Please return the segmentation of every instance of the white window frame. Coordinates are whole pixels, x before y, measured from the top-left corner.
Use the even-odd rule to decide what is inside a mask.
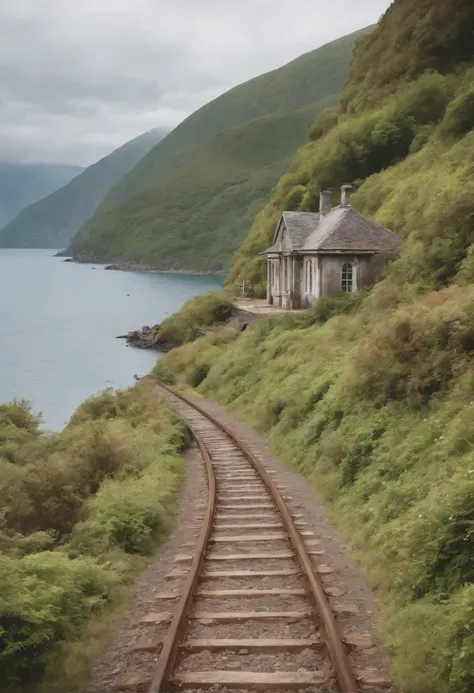
[[[353,293],[357,291],[356,280],[356,268],[355,263],[351,262],[344,262],[341,267],[341,290],[346,293]]]
[[[314,266],[312,258],[307,258],[305,262],[305,293],[313,295],[314,293]]]

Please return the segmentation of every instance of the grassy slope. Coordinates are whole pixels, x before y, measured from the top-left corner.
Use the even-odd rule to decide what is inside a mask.
[[[474,105],[473,70],[461,49],[466,25],[474,26],[474,6],[459,1],[419,3],[399,0],[393,4],[373,36],[360,43],[336,124],[332,113],[319,120],[312,131],[312,142],[301,149],[265,211],[258,217],[233,269],[261,282],[262,270],[252,254],[267,243],[277,216],[290,201],[297,208],[315,208],[319,186],[359,179],[355,205],[402,235],[405,239],[400,258],[387,268],[385,278],[367,294],[323,299],[304,315],[261,320],[241,334],[225,329],[174,350],[156,364],[156,376],[196,387],[267,435],[275,452],[313,481],[316,492],[334,509],[334,519],[357,546],[365,572],[380,592],[385,643],[394,656],[394,678],[404,693],[470,693],[474,686],[474,442],[471,423],[474,397]],[[389,64],[396,66],[390,95],[386,88]],[[381,78],[365,68],[369,64],[384,67]],[[426,67],[437,67],[438,73],[422,76]]]
[[[183,469],[180,451],[187,437],[183,422],[143,384],[133,388],[115,393],[107,392],[89,399],[74,414],[70,423],[61,433],[50,436],[38,431],[38,420],[25,405],[15,403],[0,406],[0,626],[2,645],[0,653],[0,678],[4,692],[29,691],[54,693],[75,690],[84,682],[91,659],[102,646],[110,611],[123,604],[127,597],[125,586],[172,525]]]
[[[169,267],[178,262],[180,267],[210,269],[227,267],[233,250],[238,247],[252,217],[262,205],[296,149],[305,140],[307,129],[316,112],[337,101],[345,79],[355,40],[362,32],[358,32],[303,56],[283,67],[237,87],[203,107],[181,124],[112,189],[95,215],[80,231],[71,243],[71,252],[102,259],[143,261]],[[231,158],[240,149],[237,169],[233,170]],[[189,246],[190,229],[197,242]]]
[[[152,188],[136,196],[126,204],[105,215],[100,224],[73,241],[74,254],[87,257],[89,251],[94,258],[108,261],[132,260],[139,263],[152,264],[166,268],[175,267],[202,270],[221,270],[227,267],[231,256],[239,246],[256,213],[263,207],[276,180],[289,163],[303,136],[314,119],[318,106],[312,105],[298,111],[262,117],[244,125],[226,129],[188,157],[187,161]],[[335,103],[337,95],[327,98],[321,103]]]
[[[17,217],[0,231],[0,247],[35,247],[58,248],[65,247],[73,235],[85,220],[91,216],[110,188],[152,148],[166,134],[162,129],[156,129],[142,135],[127,143],[85,170],[78,176],[55,192],[22,210]]]

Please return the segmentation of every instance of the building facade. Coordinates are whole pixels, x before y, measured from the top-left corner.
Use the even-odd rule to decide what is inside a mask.
[[[269,304],[282,307],[289,310],[309,307],[318,298],[341,292],[353,293],[377,280],[382,266],[386,263],[388,258],[393,257],[402,241],[396,234],[357,212],[350,204],[352,186],[343,186],[341,192],[341,204],[332,209],[330,191],[321,192],[319,212],[283,212],[276,229],[272,246],[263,253],[267,258],[267,300]]]

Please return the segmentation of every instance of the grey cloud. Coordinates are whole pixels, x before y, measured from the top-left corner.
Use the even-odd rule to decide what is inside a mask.
[[[87,165],[143,131],[158,126],[173,127],[191,112],[227,89],[258,74],[281,65],[304,52],[377,20],[389,4],[389,0],[364,0],[358,4],[350,0],[301,0],[297,3],[283,0],[117,0],[4,0],[0,5],[0,160],[64,162]]]

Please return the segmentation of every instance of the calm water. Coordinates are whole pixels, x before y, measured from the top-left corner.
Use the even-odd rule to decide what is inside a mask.
[[[133,374],[143,375],[150,371],[158,356],[157,352],[127,348],[124,341],[114,338],[136,328],[157,323],[176,310],[190,297],[219,287],[222,278],[202,276],[145,274],[103,270],[103,266],[65,263],[50,250],[0,250],[0,404],[18,398],[30,399],[36,409],[43,412],[46,426],[51,429],[61,428],[82,400],[107,387],[121,387],[133,384]]]

